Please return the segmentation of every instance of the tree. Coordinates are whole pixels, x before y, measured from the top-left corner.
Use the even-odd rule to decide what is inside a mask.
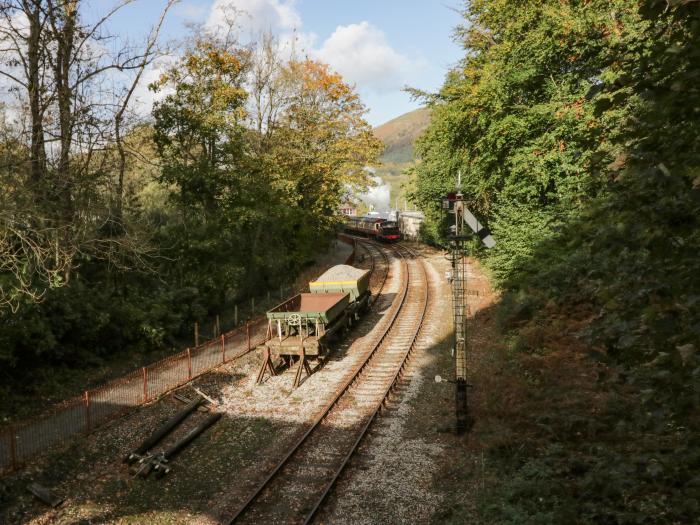
[[[282,72],[286,102],[277,135],[275,153],[277,164],[287,175],[291,191],[302,209],[314,215],[319,224],[325,226],[332,222],[335,213],[348,190],[363,191],[369,183],[368,172],[365,168],[375,164],[383,147],[380,141],[374,137],[371,127],[363,118],[366,110],[353,88],[345,83],[340,75],[331,71],[326,65],[309,59],[301,61],[291,60]]]
[[[175,91],[154,107],[155,128],[154,139],[163,162],[162,180],[166,183],[176,184],[180,191],[180,202],[186,206],[196,206],[206,213],[215,211],[219,202],[240,192],[232,186],[237,185],[244,145],[244,105],[247,95],[243,85],[245,71],[242,57],[204,41],[199,41],[177,66],[172,68],[152,87],[156,92],[170,85]]]
[[[694,465],[687,457],[698,437],[698,407],[700,288],[696,255],[700,249],[700,148],[700,92],[696,86],[700,70],[700,11],[695,3],[656,1],[571,2],[547,1],[536,3],[481,0],[464,4],[465,25],[456,32],[466,51],[461,63],[447,78],[440,92],[428,100],[433,106],[433,119],[419,146],[418,186],[414,195],[431,220],[428,226],[436,243],[443,240],[437,209],[439,196],[453,187],[456,171],[461,170],[467,204],[488,219],[499,245],[483,256],[502,291],[498,312],[504,326],[513,328],[514,349],[539,356],[560,355],[556,362],[598,372],[594,395],[612,398],[624,390],[620,404],[588,421],[595,429],[583,441],[579,432],[570,439],[549,430],[568,426],[573,414],[550,408],[522,421],[535,427],[547,418],[546,435],[525,443],[513,454],[497,450],[509,481],[492,488],[498,496],[484,506],[482,521],[490,523],[554,522],[683,523],[695,520],[698,489],[693,485]],[[636,461],[640,458],[663,458],[663,474],[637,475]],[[574,338],[588,343],[601,358],[601,368],[569,348]],[[545,379],[533,389],[540,400],[562,393],[548,385],[550,370],[536,367]],[[528,371],[533,361],[513,351],[512,360]]]
[[[258,287],[285,281],[325,243],[335,224],[336,211],[348,187],[366,187],[367,175],[363,167],[375,161],[381,146],[362,117],[365,111],[356,93],[324,65],[310,61],[285,63],[271,38],[264,39],[261,48],[248,48],[210,38],[197,41],[180,62],[163,76],[153,89],[171,88],[173,92],[154,108],[155,126],[154,136],[163,165],[161,182],[175,185],[180,226],[176,229],[180,256],[186,251],[197,262],[185,270],[185,280],[216,293],[246,294]],[[196,273],[207,267],[207,283]]]
[[[169,0],[142,50],[126,45],[112,54],[101,44],[112,37],[105,30],[106,25],[117,12],[136,0],[119,0],[103,17],[92,24],[86,24],[81,17],[82,2],[78,0],[3,0],[0,5],[0,75],[10,82],[22,122],[28,121],[27,132],[20,132],[19,142],[27,143],[26,161],[30,167],[29,173],[15,172],[15,184],[29,194],[24,199],[30,206],[4,209],[0,222],[1,235],[6,239],[2,267],[6,293],[17,299],[23,296],[38,298],[46,288],[67,284],[77,260],[85,257],[111,259],[110,264],[121,265],[131,255],[123,256],[130,251],[137,260],[143,246],[120,225],[120,236],[113,236],[114,228],[104,228],[105,224],[121,223],[121,207],[125,158],[121,138],[125,115],[133,93],[145,69],[157,54],[156,43],[163,17],[177,0]],[[104,152],[113,139],[120,153],[116,199],[111,196],[110,156]],[[118,89],[105,90],[104,83],[120,75]],[[33,245],[32,254],[14,248]],[[16,268],[30,269],[29,274],[20,274]],[[17,224],[22,224],[22,240],[18,236]],[[25,102],[29,109],[27,116],[21,112]],[[54,255],[38,257],[40,253]]]
[[[228,291],[239,292],[255,286],[255,279],[244,279],[245,271],[256,272],[254,254],[250,253],[251,243],[245,240],[266,223],[263,214],[265,181],[258,177],[259,171],[250,160],[245,105],[247,93],[243,86],[246,77],[247,49],[226,49],[212,41],[198,40],[179,63],[167,71],[153,87],[157,91],[169,87],[173,91],[154,107],[154,140],[162,163],[161,182],[176,187],[175,199],[177,218],[171,225],[167,236],[173,240],[173,256],[183,261],[179,268],[181,284],[187,283],[223,301]]]
[[[470,206],[479,214],[490,219],[492,229],[501,241],[490,259],[496,277],[503,280],[517,272],[528,272],[527,264],[537,244],[550,236],[592,199],[606,190],[610,166],[623,150],[615,138],[626,115],[622,107],[600,115],[591,96],[604,80],[605,68],[619,57],[617,33],[623,20],[626,40],[638,54],[639,36],[649,24],[631,11],[627,1],[614,2],[610,7],[549,4],[522,6],[503,1],[485,1],[470,4],[464,13],[470,23],[456,33],[468,51],[459,68],[449,75],[436,100],[433,124],[417,148],[423,161],[418,169],[418,184],[414,198],[421,202],[434,222],[440,195],[454,186],[457,170],[461,171]]]

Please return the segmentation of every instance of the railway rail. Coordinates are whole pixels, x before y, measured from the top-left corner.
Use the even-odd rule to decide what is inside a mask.
[[[377,269],[377,258],[372,254],[375,253],[381,256],[385,268],[381,275],[379,284],[372,290],[373,294],[371,301],[371,307],[375,304],[386,284],[389,275],[390,263],[385,251],[374,245],[374,243],[360,241],[363,246],[369,253],[371,258],[370,271],[372,276],[374,276]]]
[[[224,523],[311,523],[370,427],[401,378],[422,326],[428,304],[428,281],[423,261],[405,246],[397,245],[391,248],[401,262],[401,289],[383,319],[381,327],[368,343],[365,356],[310,426],[244,501]],[[384,254],[386,249],[365,241],[359,241],[371,249]],[[381,288],[386,284],[388,268],[381,283]]]

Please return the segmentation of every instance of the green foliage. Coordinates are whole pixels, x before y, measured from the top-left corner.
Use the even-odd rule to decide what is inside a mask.
[[[77,279],[71,286],[51,291],[43,302],[20,309],[17,314],[4,317],[5,326],[0,335],[0,343],[3,348],[13,348],[13,352],[6,357],[5,366],[27,370],[45,365],[58,365],[79,366],[114,353],[122,353],[129,350],[144,351],[173,343],[175,337],[180,333],[182,321],[186,317],[195,297],[151,289],[147,291],[136,286],[126,286],[117,291],[105,285],[93,288],[84,279]]]
[[[187,56],[160,79],[153,89],[157,91],[169,86],[175,91],[156,104],[153,112],[155,120],[154,139],[158,153],[163,161],[161,181],[167,184],[175,184],[180,190],[178,197],[182,205],[209,212],[224,206],[235,204],[227,201],[237,197],[246,181],[240,180],[245,168],[240,161],[244,154],[243,123],[246,93],[242,86],[245,72],[240,56],[216,48],[212,43],[200,42]]]
[[[427,240],[440,244],[445,231],[440,222],[439,197],[452,188],[459,169],[469,207],[488,222],[499,244],[490,252],[479,252],[503,291],[500,316],[519,331],[519,350],[546,352],[541,338],[527,336],[544,327],[553,327],[562,314],[581,324],[578,332],[610,365],[619,366],[639,401],[616,416],[626,441],[650,434],[638,448],[617,447],[615,436],[604,436],[596,449],[584,450],[567,442],[563,448],[506,453],[503,468],[513,474],[483,510],[488,523],[687,523],[697,514],[697,487],[684,460],[698,429],[700,359],[700,281],[696,255],[700,249],[700,88],[700,9],[688,2],[542,2],[535,4],[498,0],[470,1],[464,15],[469,23],[457,33],[468,52],[460,67],[449,75],[433,106],[433,121],[417,147],[421,158],[414,197],[429,217],[424,229]],[[643,449],[661,470],[641,473],[631,456]],[[585,453],[588,465],[584,474],[573,474],[567,469]],[[678,454],[663,453],[661,444],[672,437],[673,446],[686,443]],[[658,414],[659,425],[648,426],[647,414]]]
[[[335,220],[334,215],[348,191],[361,192],[370,183],[365,167],[375,164],[382,145],[374,136],[371,128],[364,119],[365,108],[356,92],[342,81],[342,77],[323,64],[311,60],[297,61],[292,60],[282,71],[282,78],[289,89],[289,103],[280,128],[273,138],[275,147],[274,164],[279,171],[279,178],[293,197],[300,211],[313,217],[312,222],[323,228],[333,227]]]
[[[223,312],[232,305],[288,284],[326,248],[335,231],[337,208],[349,186],[359,190],[367,185],[366,165],[374,164],[381,148],[363,117],[365,109],[356,92],[325,65],[312,61],[275,63],[274,84],[261,87],[278,96],[267,101],[272,109],[266,126],[253,130],[250,100],[259,86],[251,82],[253,56],[251,49],[199,40],[151,88],[165,95],[154,107],[152,124],[136,126],[124,138],[125,150],[136,153],[127,158],[118,225],[101,205],[114,199],[110,182],[116,153],[111,146],[83,162],[94,162],[100,177],[87,180],[81,198],[90,202],[85,226],[102,228],[87,248],[81,246],[72,253],[72,272],[61,273],[63,288],[47,290],[42,299],[24,301],[16,313],[3,308],[4,296],[0,297],[0,367],[4,373],[0,391],[32,395],[33,382],[26,379],[57,367],[89,367],[117,355],[142,355],[179,346],[184,336],[190,342],[192,323]],[[0,261],[0,292],[11,288],[24,263],[29,280],[24,295],[32,291],[37,271],[23,260],[12,235],[3,237],[6,216],[15,221],[34,199],[26,189],[28,149],[4,134],[0,139],[0,247],[4,254],[17,252],[19,271],[9,275],[5,260]],[[43,254],[53,261],[54,253]]]

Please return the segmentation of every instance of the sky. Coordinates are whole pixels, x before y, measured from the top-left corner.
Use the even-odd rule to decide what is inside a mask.
[[[240,17],[244,40],[261,31],[270,30],[283,41],[295,40],[296,51],[327,63],[356,88],[368,109],[367,119],[374,127],[420,106],[401,88],[408,86],[435,92],[440,86],[448,69],[456,64],[462,54],[460,47],[452,41],[453,29],[463,21],[458,12],[462,0],[182,0],[168,15],[162,30],[162,39],[175,40],[189,36],[192,24],[203,24],[207,27],[215,27],[223,21],[221,8],[233,7],[247,14]],[[110,30],[122,37],[143,39],[158,18],[166,0],[141,0],[119,12],[110,25]],[[91,0],[89,7],[91,16],[98,17],[114,2],[110,0]]]

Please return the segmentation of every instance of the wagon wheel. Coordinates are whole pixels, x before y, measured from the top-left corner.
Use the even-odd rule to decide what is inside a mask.
[[[301,331],[302,323],[302,318],[300,314],[296,313],[293,313],[288,316],[286,320],[288,326],[290,330],[290,334],[293,333],[292,330],[298,335]]]

